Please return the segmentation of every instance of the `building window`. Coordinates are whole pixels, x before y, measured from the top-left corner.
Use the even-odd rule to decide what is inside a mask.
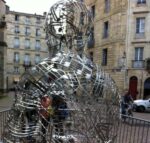
[[[136,47],[135,50],[135,56],[133,61],[132,62],[132,67],[135,68],[144,68],[145,64],[145,61],[143,59],[143,54],[144,48],[142,47]]]
[[[19,21],[19,15],[15,15],[15,21]]]
[[[36,19],[36,23],[39,24],[41,23],[41,21],[40,17],[37,17]]]
[[[135,48],[135,61],[142,61],[143,59],[143,52],[144,48],[142,47],[139,47]]]
[[[36,36],[40,36],[41,32],[40,34],[40,29],[36,29]]]
[[[91,61],[93,61],[93,52],[91,52],[89,53]]]
[[[104,12],[107,13],[110,11],[110,0],[105,0],[105,8]]]
[[[136,19],[136,33],[138,34],[142,34],[140,33],[144,34],[145,32],[145,18],[144,17],[140,18],[142,17]]]
[[[82,11],[80,14],[80,24],[83,25],[84,25],[84,13]]]
[[[38,64],[41,60],[40,55],[35,55],[35,64]]]
[[[88,39],[88,43],[87,44],[88,48],[93,48],[95,43],[94,32],[94,27],[92,27],[90,33],[90,35]]]
[[[19,33],[19,26],[15,26],[15,31],[13,32],[18,33]]]
[[[25,30],[25,35],[30,35],[30,27],[26,27]]]
[[[15,52],[14,55],[14,61],[15,63],[19,63],[20,59],[19,57],[19,53],[17,52]]]
[[[107,38],[109,35],[109,22],[107,21],[105,22],[104,23],[104,27],[103,38]]]
[[[19,67],[14,67],[14,73],[19,73]]]
[[[83,36],[82,32],[79,32],[77,38],[77,46],[78,50],[82,50],[83,46]],[[70,50],[72,48],[71,43],[72,45],[72,41],[70,41],[70,48],[69,46]]]
[[[30,46],[30,39],[25,39],[25,48],[28,48],[29,50]]]
[[[24,59],[24,63],[25,65],[29,65],[30,63],[30,55],[29,54],[25,54]]]
[[[30,19],[27,15],[25,21],[26,24],[30,24]]]
[[[30,55],[29,54],[25,54],[24,58],[24,62],[23,65],[25,69],[25,72],[30,66],[31,68],[31,64]]]
[[[38,40],[36,40],[35,46],[35,50],[40,50],[41,46],[40,41]]]
[[[146,0],[137,0],[137,4],[146,4]]]
[[[92,27],[91,30],[90,39],[92,40],[96,39],[94,37],[94,27]]]
[[[95,16],[95,6],[94,4],[91,8],[91,12],[94,19]]]
[[[14,42],[14,48],[19,48],[20,44],[19,38],[15,37]]]
[[[107,65],[107,49],[103,49],[102,54],[102,65]]]

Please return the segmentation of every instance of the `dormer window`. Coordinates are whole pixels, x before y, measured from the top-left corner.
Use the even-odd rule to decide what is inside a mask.
[[[37,17],[36,19],[36,23],[39,24],[41,23],[41,21],[40,17]]]
[[[26,24],[30,24],[30,18],[28,17],[26,17],[25,22]]]
[[[19,21],[19,15],[15,15],[15,21]]]

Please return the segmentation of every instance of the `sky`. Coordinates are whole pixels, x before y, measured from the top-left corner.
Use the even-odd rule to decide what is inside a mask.
[[[23,12],[25,13],[36,14],[34,13],[38,14],[43,15],[43,12],[48,12],[50,8],[55,2],[60,1],[58,0],[5,0],[6,4],[7,5],[9,6],[11,11]]]

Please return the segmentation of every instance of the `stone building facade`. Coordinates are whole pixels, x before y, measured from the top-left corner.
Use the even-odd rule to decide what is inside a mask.
[[[6,88],[6,84],[4,78],[5,80],[5,66],[6,64],[5,65],[6,59],[6,50],[7,46],[5,37],[6,23],[5,19],[6,9],[6,5],[4,0],[0,0],[0,91],[2,91]]]
[[[126,50],[126,57],[127,61],[126,65],[127,75],[129,87],[134,91],[132,92],[138,91],[137,97],[135,98],[146,98],[150,97],[150,25],[150,1],[148,0],[137,0],[135,1],[129,1],[128,6],[127,15],[128,13],[127,25],[127,29]]]
[[[85,0],[85,2],[90,8],[94,18],[93,32],[92,36],[88,42],[87,46],[89,54],[93,60],[95,62],[100,65],[110,74],[117,84],[121,92],[125,88],[129,89],[134,99],[141,98],[146,98],[150,93],[150,73],[144,68],[149,68],[148,62],[150,57],[150,52],[149,37],[150,29],[148,25],[150,24],[150,17],[149,13],[150,5],[150,1],[146,0],[136,0],[132,1],[124,0],[105,0],[101,1],[91,0]],[[142,33],[136,33],[136,29],[138,31],[141,27]]]
[[[29,68],[34,65],[41,61],[41,59],[48,57],[48,48],[45,40],[46,36],[43,27],[44,25],[45,15],[40,15],[24,13],[19,12],[9,11],[6,17],[7,24],[6,39],[8,47],[7,48],[7,79],[6,77],[7,84],[7,88],[10,89],[18,82],[21,75],[24,72]]]
[[[109,0],[98,1],[92,0],[85,0],[86,3],[90,8],[93,15],[94,20],[93,33],[93,37],[89,40],[87,45],[89,53],[89,54],[93,60],[95,62],[99,65],[101,65],[106,71],[106,72],[110,73],[113,78],[117,84],[120,90],[124,88],[124,74],[125,74],[123,69],[124,67],[123,58],[125,54],[125,50],[126,26],[126,22],[127,16],[126,18],[127,5],[127,1],[125,0],[120,1],[120,0],[111,1]]]

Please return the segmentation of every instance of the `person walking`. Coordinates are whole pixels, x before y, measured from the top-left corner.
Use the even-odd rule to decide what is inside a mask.
[[[126,117],[124,115],[128,114],[125,112],[127,112],[127,108],[129,108],[129,106],[133,103],[133,99],[128,89],[125,89],[123,95],[122,93],[121,102],[121,110],[122,118]],[[130,110],[130,112],[133,112],[131,110]],[[130,114],[131,114],[131,113],[130,113]]]
[[[51,97],[46,95],[47,96],[42,97],[41,100],[41,108],[40,113],[41,117],[42,129],[41,130],[43,135],[42,136],[42,143],[46,143],[46,135],[47,129],[49,122],[50,118],[53,114],[52,103],[52,98]]]
[[[64,128],[63,126],[64,122],[68,116],[69,115],[68,110],[67,104],[63,97],[60,96],[62,95],[57,96],[59,95],[54,95],[53,97],[53,101],[52,106],[54,110],[53,120],[55,128],[55,134],[61,136],[65,135],[64,134]]]

